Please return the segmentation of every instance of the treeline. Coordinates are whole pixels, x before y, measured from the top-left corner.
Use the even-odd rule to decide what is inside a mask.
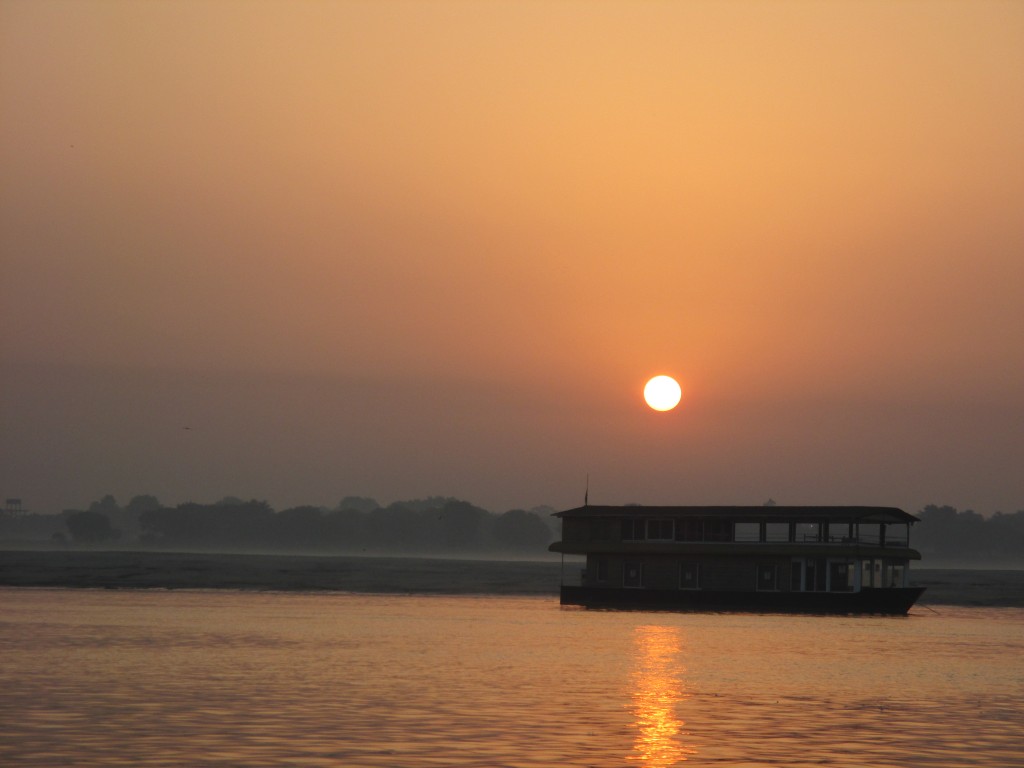
[[[347,496],[334,508],[302,506],[276,511],[265,502],[228,497],[212,504],[187,503],[169,508],[150,495],[137,496],[122,506],[109,494],[83,510],[67,510],[60,515],[27,515],[15,518],[0,516],[0,546],[14,548],[77,544],[125,549],[147,548],[186,551],[244,551],[379,554],[507,554],[530,557],[545,553],[549,543],[558,538],[559,522],[546,507],[495,514],[467,502],[446,496],[396,502],[383,507],[371,498]],[[1024,510],[983,516],[971,510],[960,511],[950,506],[928,505],[916,513],[922,520],[913,526],[910,544],[923,554],[922,567],[1024,568]]]
[[[911,545],[922,553],[924,567],[950,567],[968,565],[976,567],[1024,567],[1024,510],[1006,514],[998,512],[987,518],[971,510],[960,511],[950,506],[927,505],[918,514],[922,521],[912,526]]]
[[[213,504],[186,503],[173,507],[162,506],[154,497],[136,497],[123,509],[109,496],[83,510],[67,510],[64,517],[72,540],[93,545],[108,543],[123,547],[134,541],[144,548],[190,550],[343,553],[415,553],[452,555],[482,553],[503,553],[523,556],[543,554],[556,535],[546,519],[551,509],[513,510],[497,515],[459,499],[438,497],[394,503],[384,507],[365,497],[347,497],[334,509],[304,505],[275,512],[266,502],[229,497]]]

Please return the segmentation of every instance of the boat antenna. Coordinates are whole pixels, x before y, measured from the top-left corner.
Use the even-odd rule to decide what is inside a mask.
[[[589,485],[589,471],[586,475],[585,493],[584,502],[584,507],[588,507]]]

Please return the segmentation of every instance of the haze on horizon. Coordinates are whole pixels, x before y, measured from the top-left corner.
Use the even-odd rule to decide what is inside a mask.
[[[267,499],[277,508],[364,495],[387,501],[436,495],[460,497],[492,510],[579,504],[588,474],[592,503],[699,504],[886,504],[914,511],[929,503],[1011,513],[1024,503],[1024,4],[997,2],[732,3],[530,2],[83,2],[0,0],[0,494],[49,513],[101,498],[153,494],[166,504],[234,496]],[[642,384],[657,372],[677,376],[685,392],[679,409],[655,414],[642,403]]]

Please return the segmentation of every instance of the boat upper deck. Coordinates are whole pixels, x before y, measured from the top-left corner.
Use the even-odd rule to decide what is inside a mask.
[[[709,554],[740,554],[746,548],[764,554],[769,549],[778,554],[841,554],[866,554],[863,550],[902,550],[900,556],[919,560],[919,554],[909,548],[909,529],[918,518],[895,507],[844,506],[588,506],[554,513],[563,520],[563,540],[550,546],[551,551],[579,554],[620,551],[672,552],[699,551]]]
[[[863,506],[782,506],[778,505],[744,506],[691,506],[587,505],[554,513],[556,517],[564,518],[635,517],[710,518],[735,521],[767,521],[790,522],[812,521],[845,522],[909,523],[919,522],[919,518],[895,507]]]

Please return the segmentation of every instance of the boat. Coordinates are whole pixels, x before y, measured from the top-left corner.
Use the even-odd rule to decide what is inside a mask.
[[[563,555],[560,604],[590,608],[905,615],[925,590],[910,584],[909,564],[922,556],[910,546],[910,529],[919,518],[894,507],[850,506],[585,506],[554,513],[562,522],[562,538],[548,548]],[[565,555],[586,557],[577,583],[567,583]]]

